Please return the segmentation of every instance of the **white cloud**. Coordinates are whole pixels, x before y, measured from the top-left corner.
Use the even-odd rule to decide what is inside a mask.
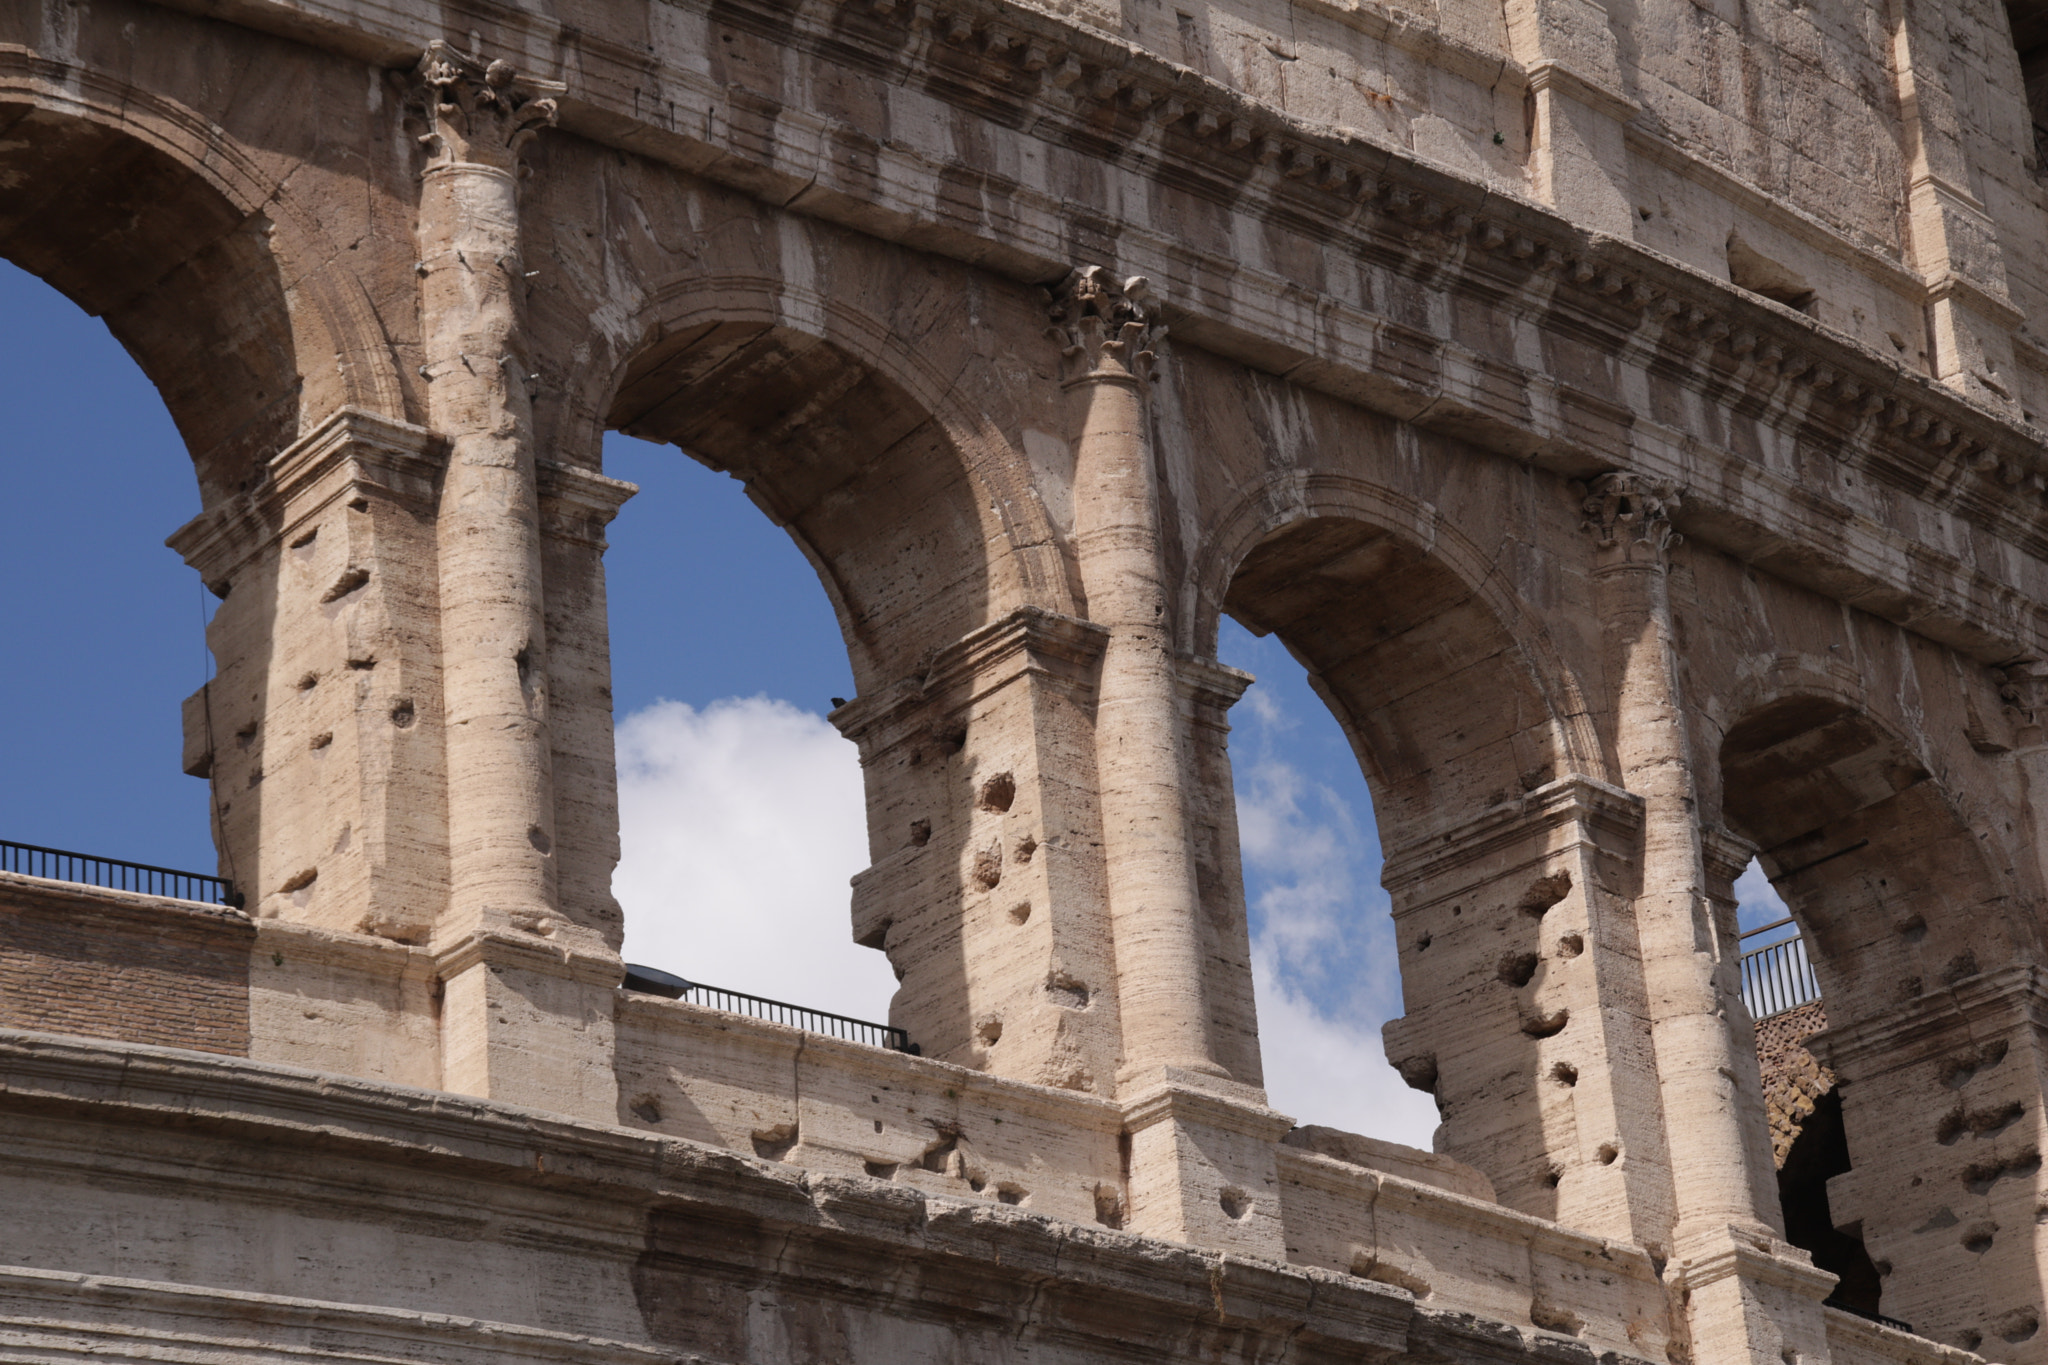
[[[1271,1105],[1302,1124],[1318,1124],[1429,1150],[1439,1117],[1430,1097],[1409,1088],[1385,1059],[1376,1019],[1338,1016],[1318,1008],[1290,985],[1266,940],[1254,944],[1254,968],[1266,1086]]]
[[[625,913],[627,959],[715,985],[871,1020],[884,1020],[896,982],[883,954],[851,942],[849,878],[868,864],[862,782],[855,748],[821,718],[780,700],[759,697],[718,700],[701,709],[666,700],[627,716],[617,732],[622,857],[612,885]]]
[[[1739,920],[1745,928],[1771,923],[1784,918],[1790,913],[1785,903],[1772,886],[1757,859],[1752,858],[1735,884],[1739,907]]]
[[[1254,928],[1253,965],[1267,1093],[1272,1104],[1304,1124],[1321,1124],[1430,1150],[1438,1118],[1432,1099],[1407,1087],[1384,1057],[1379,1026],[1400,1008],[1398,968],[1386,896],[1376,884],[1376,843],[1361,830],[1358,814],[1337,790],[1308,778],[1297,766],[1274,756],[1268,751],[1241,770],[1237,804]],[[1255,711],[1258,722],[1290,729],[1276,704]]]

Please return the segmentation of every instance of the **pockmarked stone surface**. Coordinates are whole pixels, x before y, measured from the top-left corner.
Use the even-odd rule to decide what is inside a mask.
[[[183,707],[183,768],[208,785],[231,910],[0,873],[0,1353],[28,1359],[562,1361],[1639,1360],[1677,1365],[2044,1363],[2048,812],[2048,212],[2037,109],[2048,109],[2048,17],[2032,4],[1491,0],[477,0],[459,9],[364,0],[78,0],[0,7],[0,252],[104,319],[157,385],[187,445],[205,510],[169,540],[215,595],[215,678]],[[602,468],[612,429],[729,473],[817,567],[858,687],[830,718],[861,752],[871,860],[849,891],[849,937],[890,960],[909,1055],[625,988],[604,562],[608,522],[635,490]],[[1265,1090],[1227,734],[1248,678],[1215,657],[1223,617],[1284,642],[1342,726],[1372,787],[1403,986],[1386,1058],[1442,1115],[1427,1154],[1274,1110]],[[1823,1000],[1757,1028],[1742,995],[1735,881],[1756,859],[1796,918]]]

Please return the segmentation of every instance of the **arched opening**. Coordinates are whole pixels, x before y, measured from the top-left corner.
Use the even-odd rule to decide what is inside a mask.
[[[605,440],[606,468],[640,488],[611,527],[605,563],[619,775],[620,863],[612,884],[624,914],[623,956],[688,978],[868,1020],[885,1017],[895,982],[883,957],[852,942],[846,910],[848,880],[867,865],[865,806],[858,752],[824,717],[855,688],[833,610],[814,569],[784,532],[748,502],[742,485],[675,451],[614,433]]]
[[[0,573],[12,586],[7,627],[11,666],[0,671],[0,711],[12,718],[0,737],[0,840],[169,868],[211,873],[214,862],[206,788],[180,771],[179,704],[212,673],[201,633],[214,601],[162,540],[198,510],[197,492],[176,431],[150,382],[99,321],[25,271],[0,261],[0,409],[6,412],[8,497],[0,507]],[[44,861],[17,858],[1,865],[40,870]]]
[[[8,687],[63,687],[14,713],[51,718],[93,703],[105,719],[30,726],[16,742],[15,791],[37,795],[37,811],[22,818],[106,855],[206,872],[216,857],[189,829],[195,809],[206,830],[207,794],[179,776],[180,702],[211,674],[202,637],[212,606],[160,546],[184,521],[249,486],[262,463],[297,435],[299,383],[289,309],[262,215],[239,209],[218,185],[156,144],[118,127],[0,97],[0,258],[10,263],[9,345],[25,350],[8,379],[33,391],[8,405],[18,442],[16,514],[34,522],[8,538],[15,582],[44,584],[24,616],[100,583],[105,606],[96,611],[75,598],[38,645],[15,654],[42,664],[13,672]],[[250,693],[237,712],[262,713],[269,626],[267,620],[238,629],[231,647]],[[32,415],[41,404],[61,405],[61,414],[38,439]],[[223,878],[240,872],[216,829]],[[144,620],[123,620],[155,593],[163,600]],[[186,735],[186,770],[208,770]],[[54,737],[69,733],[73,753],[51,753]],[[89,662],[111,645],[122,649],[119,661]],[[114,753],[123,751],[128,778],[113,778]],[[50,290],[70,301],[53,311]],[[144,805],[169,819],[139,817]],[[106,334],[127,353],[116,359]]]
[[[267,219],[237,207],[193,170],[141,139],[118,129],[23,104],[0,103],[0,256],[42,279],[91,315],[100,318],[151,380],[175,423],[197,472],[204,506],[247,486],[255,468],[298,435],[300,385],[284,285],[266,240]]]
[[[602,422],[615,432],[679,450],[706,468],[691,484],[718,483],[723,517],[748,519],[747,558],[697,578],[693,588],[747,601],[746,573],[765,553],[768,534],[785,540],[780,564],[800,550],[836,619],[841,666],[833,671],[805,652],[816,694],[787,709],[737,703],[721,713],[628,720],[620,735],[628,790],[651,777],[645,749],[663,723],[699,744],[731,743],[741,721],[805,758],[776,773],[759,763],[747,775],[751,784],[783,784],[784,799],[749,796],[773,827],[757,830],[756,848],[805,846],[804,810],[824,819],[816,790],[798,789],[841,741],[823,737],[817,717],[823,711],[860,747],[865,816],[860,869],[882,866],[913,845],[928,873],[912,884],[890,883],[881,915],[863,914],[857,890],[853,925],[838,919],[837,940],[885,952],[897,983],[887,1014],[926,1054],[978,1062],[967,986],[961,903],[971,892],[959,874],[970,832],[957,814],[974,808],[950,789],[974,781],[976,754],[966,726],[933,715],[906,724],[865,718],[856,696],[901,711],[900,692],[932,674],[935,659],[987,621],[993,602],[1015,594],[999,582],[1001,531],[985,498],[976,496],[954,436],[899,383],[843,346],[767,321],[725,317],[672,326],[630,361]],[[629,861],[619,882],[629,913],[661,916],[644,939],[679,946],[712,918],[746,909],[704,902],[705,887],[658,896],[634,889],[641,872]],[[846,962],[848,979],[797,1003],[853,1012],[874,973],[839,954],[818,954],[814,962]],[[613,612],[613,640],[626,630],[673,631],[681,616],[650,603],[636,623]],[[789,962],[784,954],[741,990],[787,1000]],[[630,510],[611,540],[670,535],[676,529]],[[751,621],[752,633],[820,632],[822,618]],[[628,807],[628,836],[651,845],[659,818]],[[612,574],[630,560],[613,551]],[[636,646],[616,645],[629,660]]]
[[[1583,849],[1549,837],[1549,804],[1568,787],[1557,725],[1535,670],[1491,603],[1443,560],[1396,531],[1348,515],[1299,519],[1265,534],[1238,565],[1221,606],[1256,635],[1277,637],[1306,669],[1310,685],[1337,720],[1368,783],[1400,963],[1404,1016],[1386,1027],[1386,1053],[1410,1087],[1430,1093],[1442,1118],[1435,1149],[1483,1172],[1504,1203],[1546,1216],[1565,1216],[1560,1201],[1613,1171],[1588,1174],[1558,1160],[1583,1128],[1586,1146],[1612,1137],[1611,1123],[1594,1126],[1578,1115],[1597,1085],[1574,1092],[1545,1084],[1552,1072],[1597,1069],[1604,1024],[1573,961],[1591,940]]]
[[[2005,1048],[1990,1017],[1971,1019],[1955,994],[2000,967],[2039,960],[2031,917],[2008,912],[2008,892],[1987,862],[1982,842],[1920,756],[1865,712],[1839,695],[1781,695],[1730,725],[1719,749],[1724,820],[1759,848],[1758,863],[1795,921],[1820,999],[1792,1010],[1764,1000],[1759,1028],[1788,1236],[1841,1278],[1835,1303],[1908,1321],[1922,1333],[1956,1341],[1982,1330],[1959,1287],[1982,1273],[1992,1241],[1970,1230],[2013,1214],[2015,1198],[2031,1206],[2030,1182],[1969,1177],[1978,1167],[2003,1171],[2009,1148],[2038,1164],[2031,1142],[2002,1122],[1969,1127],[1970,1113],[1998,1113],[2016,1074],[1999,1074]],[[1799,1045],[1823,1025],[1818,1061]],[[1891,1036],[1910,1017],[1917,1042]],[[2007,1245],[2007,1254],[2031,1256],[2031,1247]]]

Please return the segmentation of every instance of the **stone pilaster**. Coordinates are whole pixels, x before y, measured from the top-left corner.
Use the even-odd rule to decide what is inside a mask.
[[[1979,974],[1897,1005],[1861,1022],[1836,1022],[1805,1045],[1837,1074],[1852,1168],[1828,1181],[1829,1208],[1838,1226],[1857,1228],[1882,1281],[1882,1310],[1925,1336],[2020,1365],[2048,1359],[2041,1319],[2048,1236],[2038,1212],[2048,1204],[2041,1161],[2048,1082],[2048,981],[2037,967],[2019,966]]]
[[[1630,193],[1625,127],[1639,109],[1627,96],[1610,15],[1600,0],[1512,0],[1502,8],[1513,53],[1528,72],[1531,124],[1529,157],[1532,187],[1537,197],[1589,226],[1622,238],[1632,237],[1636,223]]]
[[[1631,474],[1613,472],[1591,481],[1583,506],[1596,545],[1596,603],[1603,630],[1618,762],[1626,784],[1645,804],[1635,921],[1671,1170],[1674,1220],[1668,1231],[1640,1227],[1638,1238],[1651,1245],[1669,1239],[1672,1279],[1686,1302],[1694,1359],[1704,1365],[1826,1356],[1825,1324],[1819,1306],[1834,1280],[1783,1239],[1751,1027],[1740,997],[1733,918],[1716,908],[1698,806],[1672,622],[1668,575],[1676,495]]]
[[[619,855],[617,786],[607,604],[603,561],[606,527],[637,487],[590,470],[543,460],[536,467],[545,591],[546,630],[549,641],[549,726],[558,904],[564,924],[610,952],[618,951],[624,919],[610,888]]]
[[[2019,412],[2011,332],[2026,320],[2008,288],[1997,224],[1974,186],[1979,177],[1968,128],[1986,98],[1982,80],[1959,49],[2011,43],[2002,11],[1965,11],[1927,0],[1900,0],[1891,25],[1891,64],[1902,121],[1908,183],[1905,210],[1909,261],[1926,280],[1931,365],[1936,378],[1987,405]]]
[[[1630,897],[1643,813],[1640,799],[1593,779],[1573,774],[1389,851],[1381,877],[1393,900],[1406,1014],[1385,1026],[1387,1056],[1411,1086],[1432,1093],[1443,1119],[1438,1150],[1485,1171],[1507,1206],[1621,1241],[1637,1241],[1642,1226],[1669,1226],[1670,1178]]]
[[[1105,632],[1093,623],[1026,607],[938,652],[923,676],[836,709],[831,719],[860,749],[867,794],[871,865],[853,880],[852,913],[855,940],[886,952],[901,982],[889,1014],[925,1055],[1041,1084],[1107,1096],[1113,1093],[1120,1042],[1115,955],[1103,899],[1103,862],[1094,788],[1091,715]]]
[[[447,877],[436,558],[431,526],[444,451],[427,430],[345,408],[270,460],[256,486],[190,522],[169,540],[222,600],[207,631],[221,673],[184,705],[185,769],[209,780],[221,871],[235,882],[250,914],[415,943],[427,941]]]

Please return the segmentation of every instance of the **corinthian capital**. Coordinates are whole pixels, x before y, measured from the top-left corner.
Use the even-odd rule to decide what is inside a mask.
[[[1046,293],[1052,325],[1048,333],[1060,344],[1070,379],[1126,377],[1142,381],[1148,377],[1155,357],[1152,348],[1167,332],[1150,307],[1149,282],[1139,275],[1118,283],[1098,266],[1087,266],[1076,269]]]
[[[1639,563],[1668,568],[1668,552],[1683,539],[1671,527],[1670,515],[1679,505],[1679,493],[1669,486],[1654,484],[1635,473],[1618,471],[1600,475],[1584,484],[1582,528],[1593,533],[1598,547],[1617,563]]]
[[[555,96],[566,88],[559,83],[522,78],[511,65],[499,59],[486,64],[437,40],[429,45],[416,71],[424,90],[431,130],[418,139],[429,152],[429,170],[456,163],[479,164],[509,171],[516,170],[519,153],[541,128],[555,125],[557,111]]]

